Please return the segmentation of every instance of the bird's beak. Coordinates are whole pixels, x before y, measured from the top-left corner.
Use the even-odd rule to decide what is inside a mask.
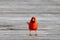
[[[34,19],[31,21],[36,21]]]

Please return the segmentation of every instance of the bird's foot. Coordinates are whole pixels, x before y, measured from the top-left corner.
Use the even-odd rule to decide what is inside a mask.
[[[29,34],[29,36],[32,36],[32,34]]]
[[[34,35],[37,36],[37,34]]]

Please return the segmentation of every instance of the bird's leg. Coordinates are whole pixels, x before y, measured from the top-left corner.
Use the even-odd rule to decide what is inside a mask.
[[[35,36],[37,36],[37,31],[35,31]]]
[[[31,31],[30,32],[29,36],[32,36]]]

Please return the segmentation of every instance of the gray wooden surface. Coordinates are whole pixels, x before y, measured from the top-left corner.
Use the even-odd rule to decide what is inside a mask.
[[[58,0],[0,0],[0,40],[60,40],[60,1]],[[39,35],[35,36],[33,31],[32,35],[33,34],[34,35],[30,36],[29,37],[29,32],[26,22],[29,21],[32,16],[36,16],[37,19],[39,24],[39,29],[37,30],[37,34]]]

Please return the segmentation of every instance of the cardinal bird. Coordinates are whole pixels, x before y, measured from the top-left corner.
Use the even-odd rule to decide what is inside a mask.
[[[35,17],[33,16],[30,21],[31,22],[27,22],[28,26],[28,29],[30,30],[30,34],[31,36],[31,31],[35,31],[36,32],[38,28],[38,23]],[[36,33],[35,35],[37,35]]]

